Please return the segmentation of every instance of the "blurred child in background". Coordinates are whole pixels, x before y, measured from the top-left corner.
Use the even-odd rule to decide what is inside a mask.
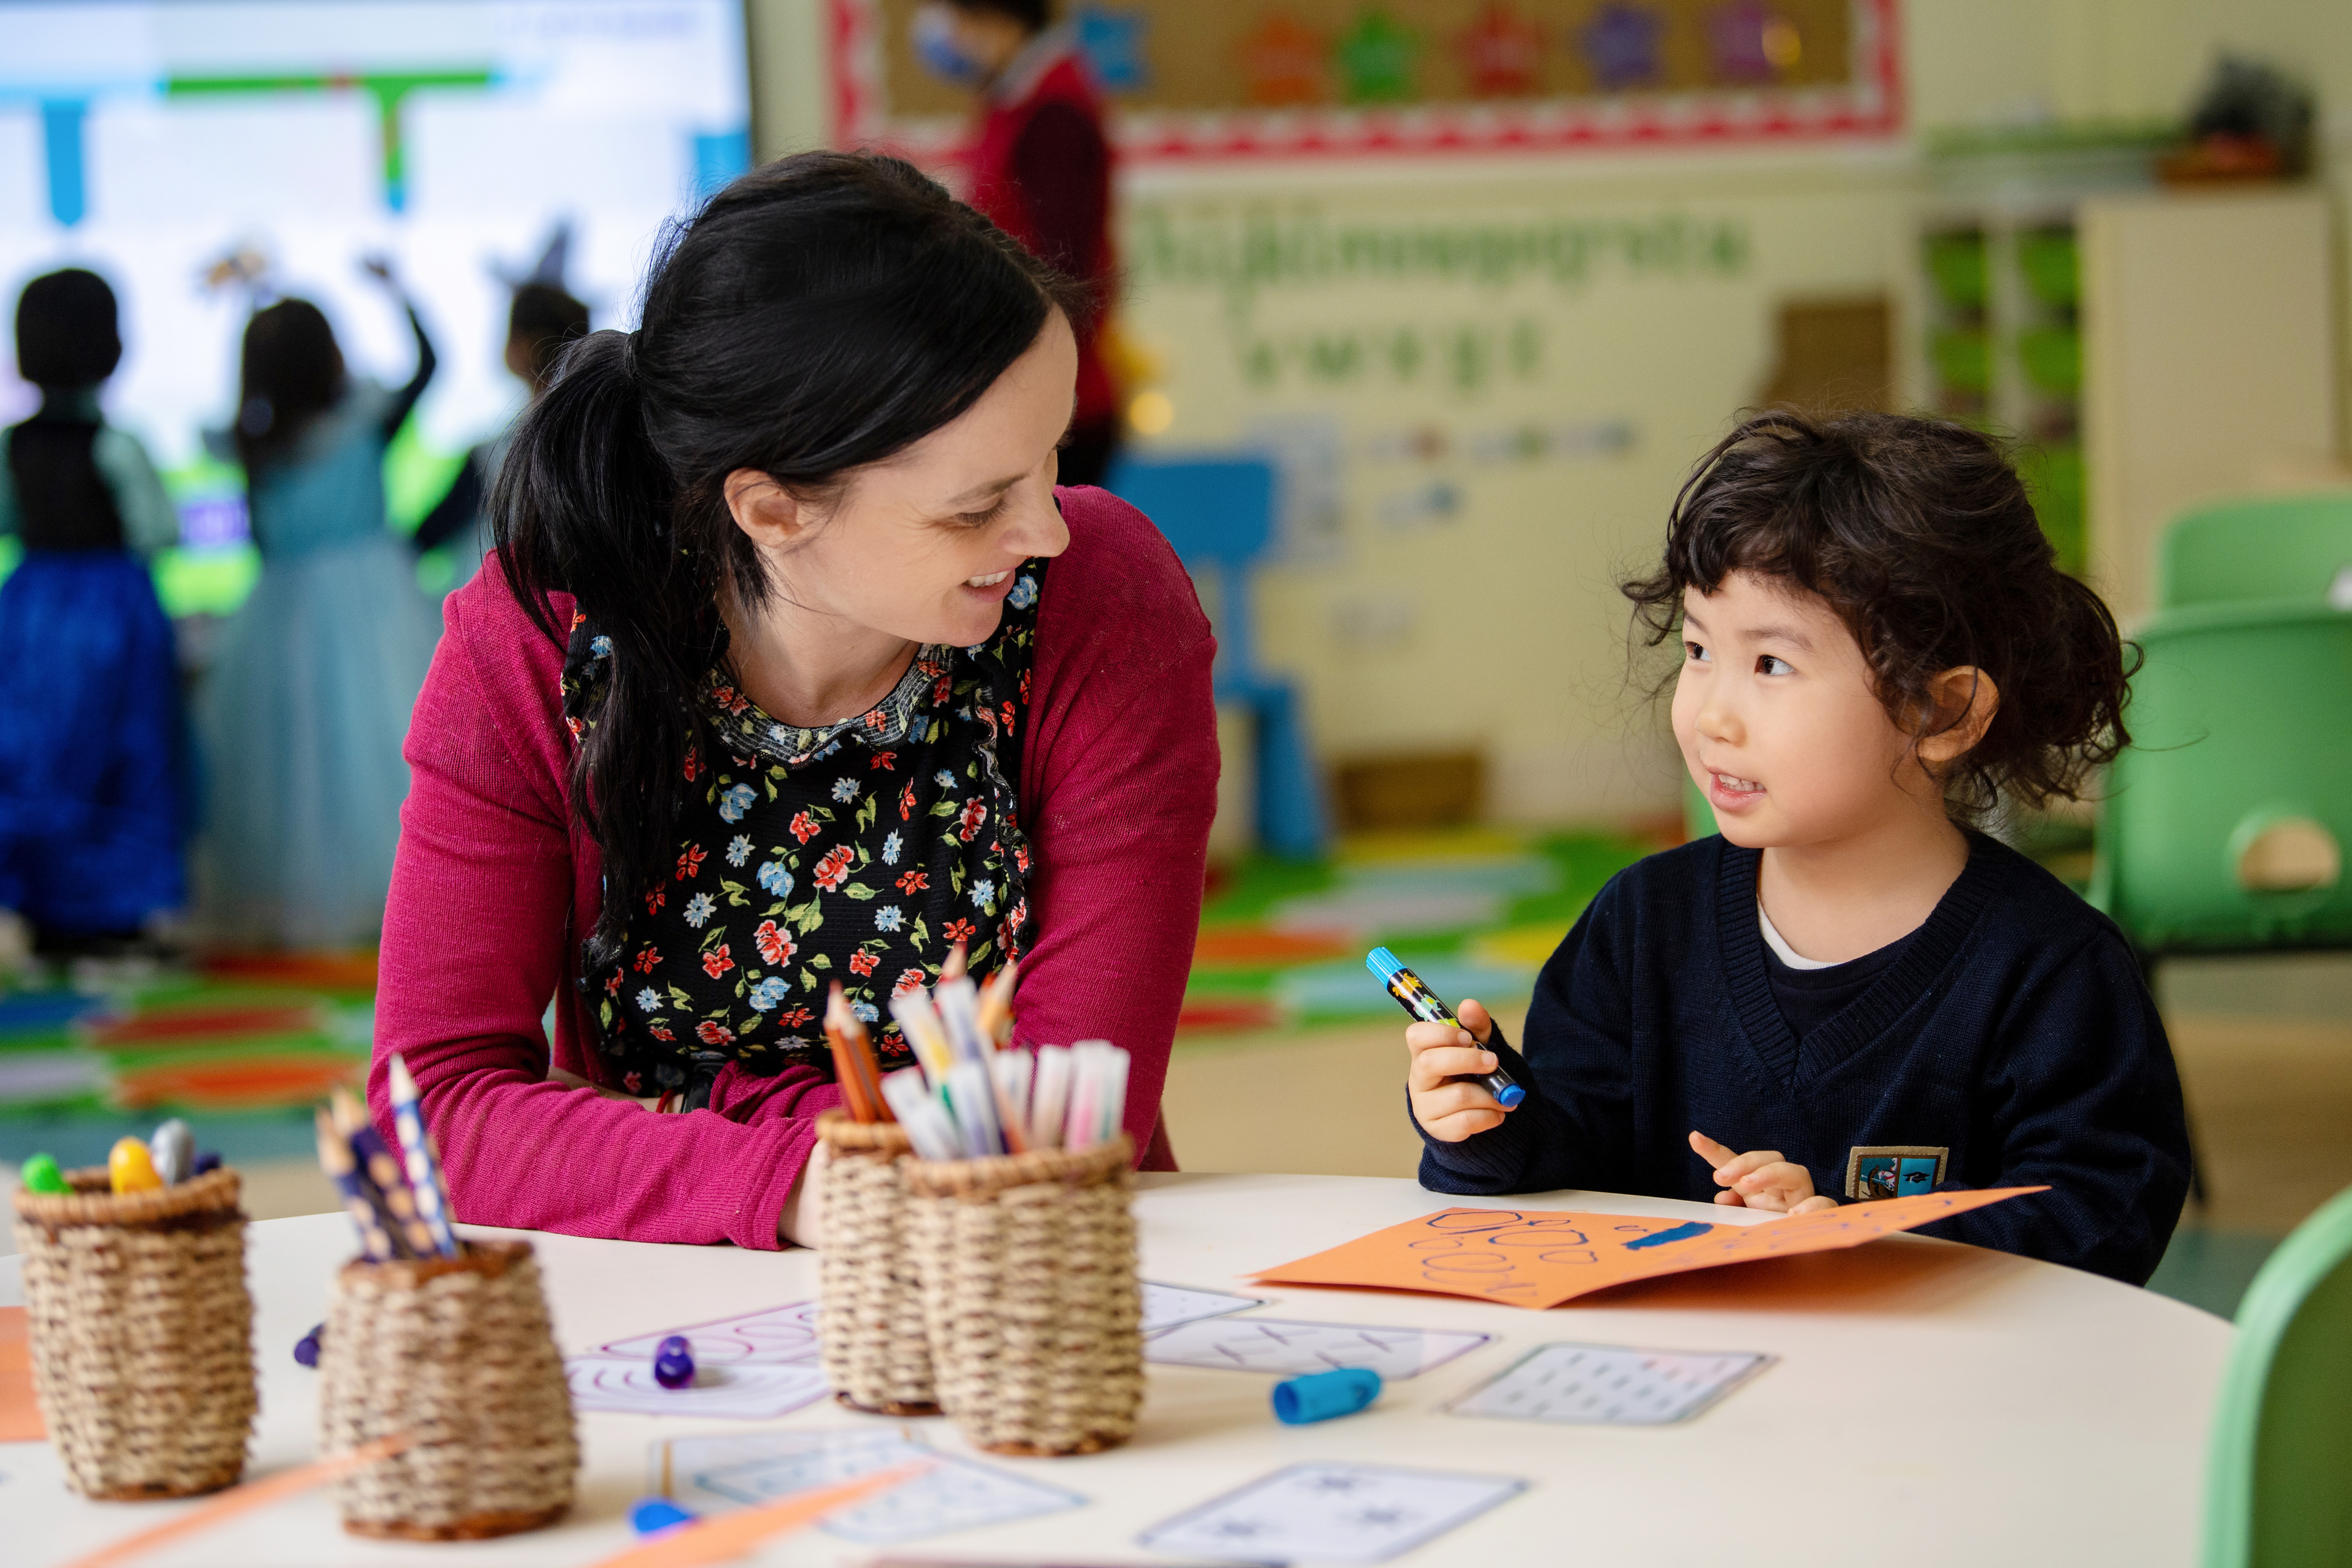
[[[494,438],[472,447],[447,492],[423,519],[411,542],[418,554],[446,546],[457,573],[450,586],[463,585],[477,572],[489,542],[487,504],[513,432],[511,426]],[[570,342],[587,335],[590,310],[556,282],[532,280],[520,283],[513,292],[504,357],[505,365],[528,386],[530,402],[535,404],[549,384],[561,353]]]
[[[313,303],[288,298],[257,311],[247,325],[233,451],[246,471],[250,522],[263,568],[253,595],[228,627],[203,698],[201,717],[212,770],[200,888],[208,935],[239,945],[325,949],[370,944],[379,930],[408,778],[401,744],[438,634],[438,616],[415,585],[412,561],[387,530],[383,453],[433,376],[436,357],[417,315],[380,260],[365,264],[404,310],[415,341],[416,371],[397,393],[349,374],[328,319]]]
[[[1116,385],[1106,357],[1103,330],[1114,301],[1116,259],[1112,238],[1113,153],[1105,129],[1103,101],[1071,24],[1052,26],[1050,0],[929,0],[913,17],[913,41],[918,58],[933,74],[979,91],[979,113],[969,151],[970,203],[1035,256],[1086,288],[1092,309],[1076,322],[1079,351],[1076,407],[1059,458],[1059,483],[1098,485],[1116,454],[1121,432]]]
[[[177,513],[141,443],[104,421],[99,393],[121,359],[115,295],[102,278],[77,268],[36,278],[23,291],[15,318],[19,374],[42,392],[39,411],[7,432],[0,480],[0,537],[17,536],[24,556],[0,590],[0,971],[20,964],[30,942],[82,952],[140,941],[184,904],[185,749],[173,633],[144,559],[178,542]]]

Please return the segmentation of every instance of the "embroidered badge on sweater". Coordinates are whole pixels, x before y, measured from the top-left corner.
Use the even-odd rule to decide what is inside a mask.
[[[1946,1147],[1914,1146],[1855,1146],[1849,1152],[1843,1194],[1849,1200],[1874,1200],[1931,1193],[1943,1179],[1948,1151]]]

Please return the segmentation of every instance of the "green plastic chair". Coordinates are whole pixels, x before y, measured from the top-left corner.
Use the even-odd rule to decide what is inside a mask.
[[[2164,612],[2139,634],[2147,661],[2135,680],[2127,717],[2135,743],[2111,769],[2096,834],[2091,901],[2114,918],[2149,962],[2165,953],[2352,945],[2352,886],[2342,874],[2343,846],[2352,843],[2352,617],[2318,604],[2211,605]]]
[[[2311,494],[2252,497],[2211,504],[2183,514],[2163,535],[2158,565],[2158,605],[2166,609],[2219,603],[2280,599],[2326,603],[2340,572],[2352,564],[2352,489]]]
[[[2237,1316],[2237,1336],[2225,1371],[2209,1451],[2203,1568],[2334,1568],[2352,1561],[2352,1190],[2347,1190],[2305,1220],[2268,1258],[2249,1289]]]

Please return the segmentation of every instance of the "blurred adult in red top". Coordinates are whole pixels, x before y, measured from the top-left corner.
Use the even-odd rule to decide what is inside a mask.
[[[1094,304],[1092,318],[1078,325],[1079,364],[1072,429],[1060,457],[1060,481],[1066,485],[1098,484],[1118,444],[1120,426],[1116,388],[1105,360],[1101,332],[1112,303],[1114,256],[1111,225],[1112,153],[1104,128],[1102,100],[1078,47],[1074,26],[1051,26],[1051,0],[931,0],[915,15],[912,38],[918,58],[933,74],[978,90],[981,110],[970,152],[971,203],[1034,254],[1086,286]]]

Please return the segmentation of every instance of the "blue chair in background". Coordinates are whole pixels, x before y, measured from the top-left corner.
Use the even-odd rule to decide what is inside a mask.
[[[1213,674],[1217,701],[1244,707],[1255,719],[1256,826],[1261,846],[1272,855],[1298,858],[1320,857],[1328,849],[1329,829],[1318,768],[1307,741],[1299,697],[1292,682],[1263,673],[1255,660],[1252,570],[1273,543],[1277,478],[1273,464],[1256,457],[1151,457],[1129,454],[1118,460],[1104,487],[1143,511],[1160,528],[1194,578],[1214,582],[1219,646]]]

